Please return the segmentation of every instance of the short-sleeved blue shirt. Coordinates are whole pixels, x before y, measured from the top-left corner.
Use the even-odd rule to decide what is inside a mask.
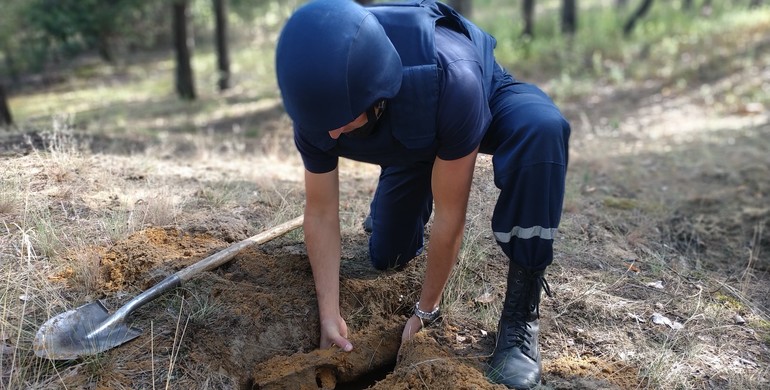
[[[390,129],[379,126],[371,136],[363,138],[348,137],[344,134],[339,137],[336,146],[325,152],[306,141],[295,127],[295,144],[302,157],[306,170],[315,173],[326,173],[336,168],[339,157],[343,157],[384,166],[404,165],[419,162],[433,161],[437,157],[446,160],[454,160],[468,155],[479,145],[491,120],[491,112],[484,92],[481,62],[471,41],[464,35],[442,26],[437,26],[435,37],[440,77],[438,112],[435,142],[426,147],[417,149],[408,149],[392,136]],[[389,115],[387,106],[383,115]]]

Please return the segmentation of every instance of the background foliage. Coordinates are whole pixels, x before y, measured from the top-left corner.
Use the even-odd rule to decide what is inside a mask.
[[[535,0],[532,35],[524,35],[523,1],[475,0],[471,3],[469,18],[493,34],[498,39],[497,58],[519,78],[545,83],[557,100],[586,93],[599,85],[623,86],[653,78],[672,78],[684,87],[692,76],[701,77],[712,66],[721,66],[708,59],[715,53],[703,53],[715,46],[745,46],[747,38],[734,32],[748,29],[757,33],[770,29],[770,14],[767,6],[757,6],[757,0],[691,1],[655,1],[630,34],[624,34],[623,27],[645,0],[582,0],[577,3],[577,28],[575,34],[564,34],[561,27],[563,0]],[[4,0],[0,17],[0,86],[5,86],[9,100],[28,87],[48,86],[74,75],[87,75],[92,69],[79,66],[84,58],[99,59],[106,65],[119,67],[149,58],[172,58],[171,0]],[[250,77],[251,73],[269,74],[273,71],[271,46],[286,15],[303,1],[248,0],[229,0],[229,43],[232,48],[234,81]],[[196,78],[203,78],[202,87],[214,84],[217,77],[215,69],[199,60],[213,52],[214,22],[212,0],[189,0],[195,56],[199,58],[194,65]],[[760,93],[751,99],[762,103],[769,103],[768,92]],[[270,89],[272,84],[258,87]]]
[[[521,36],[524,27],[520,0],[513,6],[506,0],[474,0],[470,17],[494,34],[500,42],[498,53],[504,63],[522,65],[535,62],[534,68],[552,71],[558,69],[571,73],[578,71],[600,72],[613,71],[613,63],[626,63],[629,55],[654,49],[675,52],[679,45],[693,41],[701,30],[711,28],[704,21],[723,25],[735,22],[736,13],[748,18],[751,0],[721,1],[677,1],[655,2],[630,38],[623,38],[622,26],[642,1],[585,0],[578,2],[578,29],[574,36],[561,34],[559,20],[562,1],[540,0],[535,2],[535,21],[533,37]],[[164,49],[170,44],[170,13],[169,0],[4,0],[0,17],[0,76],[0,80],[57,66],[85,53],[96,53],[109,62],[124,60],[137,52]],[[230,0],[230,14],[235,37],[247,35],[256,24],[272,22],[265,15],[281,4],[290,6],[299,2]],[[209,42],[213,25],[212,0],[191,0],[195,39],[201,42]]]

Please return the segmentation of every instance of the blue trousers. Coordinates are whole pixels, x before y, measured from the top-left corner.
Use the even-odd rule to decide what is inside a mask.
[[[495,185],[500,191],[492,217],[491,225],[496,241],[513,263],[530,270],[542,270],[553,261],[553,242],[562,212],[568,156],[569,125],[551,99],[536,86],[516,81],[500,67],[496,76],[497,83],[490,101],[493,120],[480,145],[480,152],[492,155]],[[394,166],[382,167],[378,186],[371,204],[372,232],[369,243],[370,257],[374,267],[381,270],[402,267],[422,252],[424,243],[424,230],[432,211],[431,173],[432,161],[406,166]]]

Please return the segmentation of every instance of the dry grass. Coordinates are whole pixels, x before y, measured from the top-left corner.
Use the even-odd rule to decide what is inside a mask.
[[[56,122],[44,146],[25,156],[3,159],[0,180],[0,271],[3,279],[0,315],[0,381],[2,389],[58,388],[72,378],[91,377],[112,388],[126,387],[135,373],[123,372],[125,364],[98,356],[63,365],[35,358],[30,348],[36,329],[48,318],[101,296],[101,257],[109,246],[146,227],[177,225],[198,214],[234,215],[240,210],[258,210],[262,217],[249,219],[254,229],[268,226],[297,215],[301,181],[293,162],[280,162],[274,157],[212,153],[219,145],[207,137],[195,146],[207,150],[195,153],[194,160],[170,161],[149,156],[125,156],[94,154],[87,151],[89,145]],[[178,362],[175,358],[184,342],[184,322],[211,319],[210,314],[217,309],[203,301],[194,300],[194,304],[180,303],[177,307],[190,306],[191,315],[180,318],[178,343],[172,355],[163,354],[165,368],[158,367],[156,386],[173,388]],[[220,388],[231,379],[210,377],[200,381],[210,388]],[[266,168],[256,173],[254,167]]]
[[[752,298],[761,290],[764,274],[756,267],[767,259],[761,249],[762,225],[753,228],[756,245],[741,261],[741,273],[729,280],[693,266],[695,259],[660,240],[660,228],[678,202],[666,199],[662,191],[649,189],[632,197],[618,190],[632,188],[643,178],[649,182],[648,165],[631,169],[622,156],[611,163],[579,154],[573,163],[573,174],[570,178],[562,238],[557,242],[557,259],[548,276],[556,297],[543,300],[543,328],[549,339],[544,348],[547,361],[557,362],[565,353],[623,362],[639,374],[638,388],[690,388],[708,378],[720,388],[749,388],[764,385],[768,373],[762,355],[751,355],[760,345],[749,340],[769,336],[767,311]],[[302,176],[294,161],[283,164],[273,157],[226,154],[219,158],[207,152],[211,160],[157,159],[150,155],[137,156],[95,155],[81,151],[55,152],[40,151],[13,160],[4,174],[21,190],[14,193],[14,206],[2,215],[4,232],[0,236],[0,256],[5,280],[2,320],[4,386],[8,388],[55,388],[69,377],[86,373],[118,389],[137,373],[125,372],[125,362],[98,356],[72,365],[58,366],[33,358],[29,347],[34,330],[45,319],[88,300],[98,293],[100,256],[102,249],[147,226],[180,225],[197,215],[235,214],[258,208],[265,216],[250,221],[266,226],[302,212]],[[493,332],[504,292],[505,260],[490,238],[488,220],[496,193],[491,184],[489,159],[479,159],[468,220],[466,238],[457,267],[443,298],[448,321],[476,323]],[[353,164],[343,166],[343,235],[361,236],[360,225],[376,182],[377,170]],[[183,345],[186,321],[210,321],[217,309],[202,297],[191,296],[193,300],[169,305],[190,314],[179,320],[177,341]],[[156,386],[165,387],[171,374],[183,369],[185,381],[197,375],[194,368],[179,366],[174,353],[164,352],[153,358],[156,371],[150,374]],[[652,314],[660,313],[684,326],[680,330],[652,323]],[[224,377],[207,379],[210,387],[233,385]],[[705,147],[688,158],[697,159],[714,152]],[[689,165],[685,159],[671,162],[661,159],[660,164]],[[719,168],[719,164],[700,165],[701,172]],[[744,326],[734,323],[736,313],[746,319]],[[671,186],[665,193],[687,196]],[[662,280],[663,290],[648,285]],[[669,177],[665,186],[679,179]],[[262,166],[260,173],[248,168]],[[613,173],[622,168],[624,176]]]
[[[15,226],[6,230],[0,241],[0,248],[5,248],[0,253],[0,274],[3,280],[3,288],[0,300],[2,304],[0,315],[0,342],[2,346],[2,353],[0,357],[0,370],[3,374],[2,382],[5,388],[29,388],[50,380],[50,374],[45,363],[33,358],[30,348],[30,343],[41,318],[59,307],[64,301],[60,294],[60,290],[52,286],[45,277],[50,269],[45,259],[37,254],[32,229],[25,230]]]
[[[0,183],[0,215],[9,215],[16,214],[21,210],[23,198],[21,198],[18,190],[22,187],[18,181],[18,178],[7,177],[3,177],[3,179]]]
[[[665,91],[640,92],[631,99],[616,99],[611,90],[599,90],[563,106],[574,127],[570,171],[556,259],[547,276],[555,296],[542,301],[545,363],[573,357],[594,358],[621,364],[637,378],[620,388],[702,388],[739,389],[768,387],[770,332],[767,292],[768,274],[768,168],[768,110],[747,114],[739,97],[753,97],[762,86],[756,74],[770,66],[769,56],[756,54],[745,73],[726,74],[716,82]],[[202,220],[239,221],[257,230],[303,213],[302,163],[293,151],[289,126],[270,83],[259,86],[259,93],[244,88],[222,96],[204,95],[201,102],[184,106],[172,98],[159,98],[147,84],[159,82],[152,78],[118,92],[113,99],[84,90],[76,94],[22,97],[14,104],[24,105],[35,123],[46,122],[41,144],[25,155],[0,158],[0,337],[0,389],[59,388],[76,377],[111,388],[128,388],[128,383],[155,388],[189,385],[199,388],[233,388],[232,377],[183,362],[186,325],[212,322],[219,308],[205,297],[183,291],[159,303],[177,318],[172,346],[138,345],[152,354],[152,373],[136,373],[120,355],[106,354],[71,363],[53,363],[33,357],[30,347],[34,332],[47,318],[100,296],[100,260],[104,249],[149,226],[188,226]],[[491,238],[489,221],[497,192],[492,183],[490,158],[481,156],[477,165],[463,248],[443,299],[445,317],[452,323],[471,323],[493,332],[504,294],[506,260]],[[342,231],[345,243],[366,247],[361,227],[379,174],[379,168],[344,160],[340,165]],[[40,100],[55,100],[61,112],[84,112],[84,120],[65,115],[49,119]],[[738,91],[721,102],[718,116],[709,107],[717,92]],[[681,329],[652,322],[656,313],[682,325]],[[259,41],[254,55],[270,57],[266,42]],[[108,135],[112,145],[98,147],[100,131]],[[135,125],[150,136],[122,134]],[[342,256],[359,256],[362,250],[346,248]],[[267,79],[272,71],[267,65],[258,71]],[[139,144],[143,148],[114,147],[123,143]],[[300,240],[299,232],[292,232],[289,239]]]

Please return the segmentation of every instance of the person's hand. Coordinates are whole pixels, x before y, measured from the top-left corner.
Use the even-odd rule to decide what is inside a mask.
[[[402,337],[401,348],[407,341],[411,341],[415,334],[422,329],[422,321],[416,315],[412,315],[407,322],[405,327],[402,333]],[[400,357],[400,353],[401,347],[398,352]]]
[[[327,319],[321,321],[321,335],[320,348],[324,349],[336,346],[347,352],[351,351],[353,347],[352,343],[348,340],[347,341],[348,333],[347,326],[344,320],[340,315],[335,318]]]
[[[416,315],[412,315],[407,322],[402,334],[402,346],[405,341],[410,341],[416,333],[422,329],[422,321]]]

